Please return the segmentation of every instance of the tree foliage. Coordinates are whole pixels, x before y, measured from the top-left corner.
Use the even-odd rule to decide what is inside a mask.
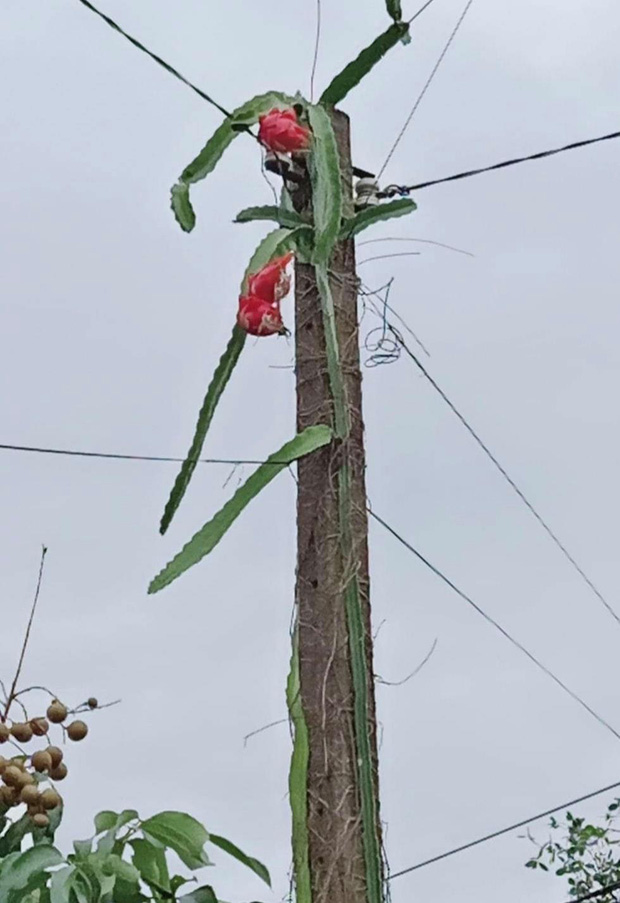
[[[603,893],[598,897],[599,903],[614,903],[617,899],[611,888],[620,889],[620,839],[615,825],[620,807],[620,799],[615,799],[607,808],[601,825],[596,825],[567,811],[564,822],[550,818],[551,837],[539,847],[538,852],[524,864],[531,870],[554,871],[556,875],[567,879],[569,896],[578,898],[590,893],[610,888],[608,893]]]
[[[247,867],[270,886],[269,872],[263,864],[243,852],[233,843],[218,835],[212,835],[193,817],[183,812],[163,811],[143,821],[134,809],[121,812],[102,811],[95,818],[95,831],[91,837],[74,843],[72,852],[65,856],[53,845],[54,832],[22,831],[17,826],[32,823],[26,815],[15,823],[0,815],[0,900],[4,903],[219,903],[219,899],[211,884],[200,884],[196,872],[212,864],[206,849],[209,844],[226,853]],[[174,874],[169,859],[171,853],[175,853],[191,874]],[[33,844],[27,848],[31,834]]]

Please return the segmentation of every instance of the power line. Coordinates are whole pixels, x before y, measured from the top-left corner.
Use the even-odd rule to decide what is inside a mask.
[[[133,45],[148,56],[167,71],[191,89],[199,96],[214,107],[227,118],[232,118],[232,114],[209,95],[190,81],[176,69],[159,56],[150,50],[137,39],[129,34],[116,22],[97,8],[88,0],[78,0],[81,4],[94,13],[108,25],[119,33]]]
[[[480,615],[500,632],[508,641],[525,655],[566,693],[620,741],[620,733],[573,691],[522,644],[517,640],[494,619],[488,614],[469,596],[465,593],[424,556],[401,536],[396,530],[369,508],[369,514],[374,519],[401,544],[465,601]]]
[[[468,596],[464,593],[380,517],[369,508],[369,514],[413,554],[499,631],[568,694],[620,740],[620,734],[521,644],[515,639]],[[186,459],[176,457],[135,455],[116,453],[108,453],[51,448],[0,443],[0,449],[45,454],[88,458],[181,463]],[[251,464],[259,465],[266,462],[250,459],[233,459],[213,458],[211,459],[198,459],[199,463],[236,465]],[[275,465],[279,462],[269,462]]]
[[[553,808],[548,809],[498,830],[487,834],[481,837],[411,866],[389,875],[389,881],[445,859],[454,855],[501,836],[565,809],[603,794],[620,787],[620,781],[607,786],[561,804]]]
[[[377,178],[381,177],[407,130],[418,108],[433,80],[461,26],[474,0],[468,0],[466,5],[439,57],[428,78],[416,100],[403,126],[389,152],[381,168]]]
[[[388,328],[407,355],[411,358],[423,375],[459,420],[520,499],[528,509],[589,588],[615,620],[620,624],[620,618],[611,605],[560,540],[556,534],[519,487],[489,448],[426,369],[418,358],[407,345],[398,331],[388,322]]]
[[[518,158],[514,158],[500,163],[478,169],[461,172],[451,176],[406,186],[402,186],[394,184],[388,185],[381,195],[385,197],[392,197],[398,195],[405,195],[413,191],[447,182],[458,180],[525,162],[542,158],[615,138],[620,137],[620,130],[600,137],[577,142],[561,147]],[[228,118],[232,118],[232,114],[209,95],[190,81],[177,70],[158,55],[151,51],[137,39],[130,35],[112,19],[98,9],[88,0],[77,0],[84,6],[95,14],[149,57]],[[409,22],[411,22],[429,6],[432,0],[428,1]],[[251,130],[246,130],[251,134]]]
[[[0,443],[0,450],[7,450],[27,452],[51,455],[92,458],[140,461],[165,462],[183,463],[186,459],[178,457],[138,455],[115,453],[108,453],[67,449],[7,444]],[[263,460],[212,458],[199,458],[196,463],[209,464],[236,465],[249,464],[258,465],[268,463]],[[280,462],[270,462],[275,464]]]
[[[620,130],[605,135],[568,144],[562,147],[543,151],[526,156],[511,159],[492,165],[472,170],[461,172],[448,177],[428,181],[407,186],[389,185],[381,192],[379,196],[388,197],[408,194],[413,191],[440,184],[467,178],[488,172],[516,165],[525,162],[541,159],[572,150],[620,137]]]

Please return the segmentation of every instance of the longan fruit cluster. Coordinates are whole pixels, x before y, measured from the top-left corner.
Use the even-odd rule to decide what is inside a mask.
[[[8,759],[0,754],[0,805],[5,809],[25,805],[35,827],[43,828],[49,825],[49,813],[62,804],[62,799],[54,787],[41,787],[43,783],[62,781],[68,774],[62,749],[53,745],[48,745],[28,755],[18,755]],[[77,719],[65,725],[67,719],[71,713],[67,707],[57,699],[53,699],[44,715],[21,722],[0,722],[0,745],[12,740],[24,744],[31,742],[33,738],[48,737],[51,724],[60,726],[65,736],[76,742],[83,740],[89,731],[85,721]],[[82,708],[94,709],[98,707],[98,701],[92,696]]]

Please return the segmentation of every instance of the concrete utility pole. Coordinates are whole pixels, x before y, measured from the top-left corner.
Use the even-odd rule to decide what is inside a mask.
[[[308,732],[309,754],[307,786],[309,867],[313,903],[366,903],[381,894],[381,865],[374,895],[368,888],[361,790],[355,716],[356,695],[354,689],[350,639],[346,613],[345,592],[353,576],[357,578],[362,605],[364,654],[369,675],[367,696],[361,716],[370,740],[375,842],[380,843],[375,706],[370,618],[367,511],[366,506],[364,434],[358,328],[358,291],[353,240],[338,243],[330,265],[330,280],[334,300],[340,356],[351,426],[349,437],[300,460],[298,471],[298,554],[296,592],[300,673],[300,695]],[[317,423],[334,423],[320,298],[313,266],[296,262],[296,337],[297,426],[299,431]],[[338,111],[331,114],[340,156],[346,216],[353,215],[352,170],[348,116]],[[345,460],[350,465],[352,481],[350,509],[352,550],[349,561],[343,558],[340,531],[341,516],[338,472]],[[295,193],[297,210],[311,212],[309,179]]]

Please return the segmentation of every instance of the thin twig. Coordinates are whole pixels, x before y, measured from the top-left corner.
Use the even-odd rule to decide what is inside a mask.
[[[313,59],[310,82],[310,99],[312,104],[314,98],[314,86],[318,60],[321,35],[321,21],[322,7],[321,0],[316,0],[316,34]]]
[[[45,557],[47,553],[47,547],[42,546],[42,550],[35,594],[31,611],[17,667],[15,675],[8,697],[2,721],[6,721],[7,719],[11,704],[14,698],[26,651],[35,614],[40,592],[44,567]]]
[[[358,262],[358,267],[368,262],[373,261],[385,259],[398,257],[413,256],[419,256],[421,252],[403,252],[397,253],[374,256]]]
[[[433,643],[430,650],[421,662],[408,676],[401,680],[393,682],[385,680],[377,675],[375,679],[377,682],[387,686],[400,686],[404,684],[420,672],[421,669],[427,664],[434,652],[438,643],[438,639],[436,638]]]
[[[96,707],[92,707],[86,702],[82,703],[74,709],[70,710],[70,714],[77,714],[96,711],[118,705],[123,701],[120,698],[109,703],[100,704],[98,703]]]
[[[46,693],[53,699],[57,699],[60,697],[46,687],[37,685],[33,685],[20,690],[14,694],[14,698],[33,691],[42,691]]]
[[[284,723],[288,723],[289,719],[285,718],[270,723],[256,730],[251,732],[244,737],[244,748],[247,744],[247,741],[251,738],[273,727]]]
[[[407,237],[382,237],[358,242],[357,247],[373,243],[384,242],[414,242],[425,243],[433,245],[472,257],[476,257],[473,253],[463,249],[440,242],[432,240]]]

